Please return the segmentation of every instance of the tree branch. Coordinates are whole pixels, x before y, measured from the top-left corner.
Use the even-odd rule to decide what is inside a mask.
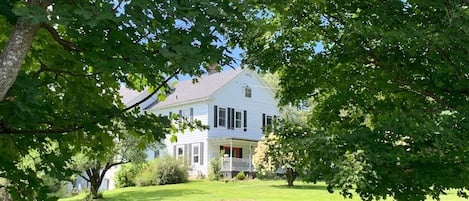
[[[12,143],[16,148],[18,152],[22,154],[25,154],[29,151],[26,149],[22,146],[18,146],[17,142],[16,141],[13,137],[12,135],[8,135]]]
[[[92,77],[101,74],[101,72],[96,73],[84,74],[80,74],[80,72],[73,72],[62,70],[57,69],[49,68],[40,60],[39,61],[40,65],[40,69],[36,72],[35,71],[35,76],[40,76],[38,75],[42,72],[51,72],[57,74],[55,75],[61,74],[59,75],[64,75],[62,74],[78,77]]]
[[[119,1],[119,2],[113,9],[114,12],[117,12],[117,9],[119,9],[121,5],[124,1],[122,0],[123,1]]]
[[[6,124],[2,123],[4,124],[0,124],[0,135],[5,134],[61,134],[69,132],[78,131],[84,129],[84,126],[80,125],[71,126],[71,127],[58,128],[36,129],[13,129],[9,128]],[[177,69],[174,74],[173,74],[167,78],[156,88],[154,92],[153,92],[143,99],[132,105],[124,109],[123,112],[129,111],[130,110],[136,107],[150,98],[155,94],[173,78],[178,74],[179,74],[182,69]],[[114,116],[109,116],[110,119]]]
[[[154,95],[164,86],[173,78],[178,74],[179,74],[182,69],[178,68],[175,73],[167,78],[150,94],[143,99],[128,107],[123,110],[124,112],[132,109],[136,107],[142,103],[146,101]]]
[[[119,161],[121,162],[109,163],[110,162],[106,163],[106,164],[102,171],[101,172],[100,178],[104,178],[105,173],[112,167],[123,164],[129,163],[131,161]]]
[[[76,131],[80,130],[84,128],[84,126],[76,126],[65,128],[58,128],[38,129],[28,129],[22,130],[12,129],[7,126],[4,123],[0,128],[0,135],[3,134],[62,134],[68,132]]]
[[[49,68],[44,68],[44,67],[40,70],[43,71],[50,72],[62,75],[68,75],[76,77],[92,77],[99,74],[101,73],[84,74],[79,74],[81,73],[67,71],[55,69]]]
[[[85,176],[86,175],[81,174],[78,176],[80,176],[88,182],[90,182],[90,179]],[[89,176],[88,175],[88,177],[89,177]]]
[[[93,177],[93,174],[91,169],[88,169],[85,171],[87,176],[88,176],[88,178],[82,177],[89,182],[91,182],[91,178]]]
[[[45,29],[50,33],[54,40],[67,50],[72,51],[78,51],[82,52],[85,50],[80,48],[77,45],[69,41],[62,39],[57,31],[51,26],[47,24],[43,23],[42,23],[40,27]]]

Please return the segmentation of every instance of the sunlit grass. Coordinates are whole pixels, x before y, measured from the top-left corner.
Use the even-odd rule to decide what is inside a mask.
[[[292,201],[301,201],[305,200],[318,201],[356,201],[360,200],[357,195],[352,199],[344,199],[337,191],[333,194],[328,193],[325,183],[309,184],[301,182],[296,182],[294,188],[287,188],[285,181],[268,181],[250,180],[252,181],[234,182],[227,182],[229,183],[210,181],[192,181],[188,183],[171,185],[144,187],[134,187],[124,188],[103,192],[104,200],[109,201],[128,201],[139,200],[148,201],[152,200],[165,201],[177,201],[181,200],[200,201],[281,201],[285,200]],[[446,196],[442,197],[441,201],[462,201],[467,199],[458,198],[455,192],[451,192]],[[65,199],[61,199],[61,201],[77,201],[83,199],[84,195],[78,195],[81,197],[76,197]]]

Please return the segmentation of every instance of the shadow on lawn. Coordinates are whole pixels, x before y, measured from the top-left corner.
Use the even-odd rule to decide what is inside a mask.
[[[141,190],[134,190],[123,192],[119,194],[119,197],[112,197],[112,201],[116,201],[145,200],[165,200],[165,198],[172,197],[189,197],[196,194],[206,194],[208,193],[199,189],[196,190],[192,189],[156,189],[154,190],[143,191]],[[111,198],[111,196],[108,197]]]
[[[288,189],[292,189],[309,190],[327,190],[327,186],[323,185],[314,184],[305,184],[295,185],[291,187],[290,187],[285,184],[286,185],[273,185],[271,186],[275,188]]]

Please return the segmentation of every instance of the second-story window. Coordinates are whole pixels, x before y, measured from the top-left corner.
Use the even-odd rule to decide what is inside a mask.
[[[242,116],[242,115],[241,111],[236,111],[235,114],[235,127],[237,128],[241,128]]]
[[[249,86],[245,86],[244,89],[244,93],[245,97],[250,98],[252,97],[252,91],[250,87]]]
[[[262,116],[262,125],[263,127],[272,125],[272,122],[273,116],[269,115],[263,113]]]
[[[272,123],[273,119],[277,118],[275,117],[277,116],[274,116],[263,113],[262,116],[262,127],[263,131],[270,131],[272,128]]]
[[[179,117],[179,123],[182,123],[183,119],[192,123],[194,122],[194,111],[192,107],[188,109],[180,109],[178,113]],[[172,112],[169,112],[170,116],[172,115]]]
[[[218,110],[218,126],[223,127],[227,126],[226,125],[226,108],[219,107]]]
[[[247,111],[245,110],[238,110],[234,108],[226,107],[220,107],[216,105],[214,105],[213,126],[215,128],[220,127],[224,127],[231,130],[240,129],[242,128],[245,131],[247,131]]]

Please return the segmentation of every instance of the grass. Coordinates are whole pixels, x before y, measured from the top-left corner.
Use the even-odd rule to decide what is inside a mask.
[[[295,182],[296,187],[288,188],[284,181],[263,181],[255,180],[240,182],[231,182],[227,183],[212,181],[203,181],[199,180],[181,184],[159,186],[143,187],[133,187],[117,189],[104,192],[103,195],[105,201],[129,201],[133,200],[150,201],[177,201],[181,200],[202,201],[285,201],[283,200],[296,201],[308,200],[315,201],[360,201],[359,197],[355,195],[353,199],[344,199],[337,191],[333,194],[328,193],[325,183],[311,184],[307,184],[300,182]],[[446,196],[442,197],[441,201],[459,201],[468,200],[457,197],[456,192],[451,192]],[[59,200],[62,201],[78,201],[83,199],[84,195],[77,195],[79,196]]]

